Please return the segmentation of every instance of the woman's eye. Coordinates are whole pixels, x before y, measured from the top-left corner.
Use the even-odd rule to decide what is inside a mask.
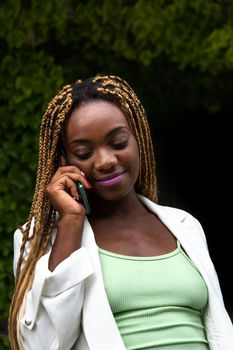
[[[126,148],[128,144],[128,140],[125,141],[112,144],[112,147],[115,149],[122,149]]]
[[[86,152],[88,153],[84,153],[76,154],[76,157],[81,160],[86,160],[87,159],[91,156],[92,152]]]

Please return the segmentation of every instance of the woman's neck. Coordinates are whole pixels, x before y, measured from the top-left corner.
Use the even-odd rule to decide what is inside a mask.
[[[139,199],[134,189],[128,193],[125,197],[119,200],[115,201],[108,201],[93,195],[90,199],[90,204],[92,211],[90,218],[104,217],[109,216],[115,217],[130,216],[135,215],[140,212],[145,212],[145,208]]]

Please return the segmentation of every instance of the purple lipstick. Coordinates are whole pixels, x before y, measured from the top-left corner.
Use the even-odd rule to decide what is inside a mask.
[[[124,175],[123,173],[119,173],[121,174],[116,174],[116,175],[111,177],[105,178],[98,180],[97,179],[97,183],[98,183],[104,186],[109,186],[114,185],[118,183],[123,179]]]

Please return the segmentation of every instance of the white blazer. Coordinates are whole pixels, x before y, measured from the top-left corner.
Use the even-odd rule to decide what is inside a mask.
[[[82,247],[73,253],[69,257],[59,264],[53,272],[48,270],[48,262],[51,245],[46,254],[38,260],[33,284],[31,290],[27,293],[24,305],[21,309],[19,331],[24,350],[126,350],[109,305],[105,291],[97,247],[92,229],[86,218],[83,231]],[[182,210],[158,205],[139,195],[140,199],[148,209],[156,214],[180,242],[182,246],[200,272],[208,288],[209,297],[208,305],[204,314],[204,319],[210,350],[233,350],[233,326],[229,316],[224,306],[217,275],[209,255],[205,236],[200,223],[190,214]],[[16,268],[22,237],[21,231],[16,230],[14,240],[14,271]],[[25,260],[30,249],[30,243],[26,244]],[[54,229],[53,240],[56,235],[56,229]]]

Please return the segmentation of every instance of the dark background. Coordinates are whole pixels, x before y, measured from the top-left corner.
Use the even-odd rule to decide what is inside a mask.
[[[211,256],[217,270],[225,301],[231,317],[233,319],[232,296],[233,290],[230,277],[228,272],[232,263],[231,226],[232,210],[231,201],[230,186],[232,175],[230,178],[231,147],[231,125],[230,120],[225,116],[224,123],[220,123],[218,119],[208,122],[208,115],[205,119],[199,118],[187,123],[176,124],[176,128],[165,128],[163,136],[163,140],[159,140],[158,147],[161,151],[158,166],[160,190],[160,202],[167,205],[178,206],[188,211],[199,219],[205,231]]]

